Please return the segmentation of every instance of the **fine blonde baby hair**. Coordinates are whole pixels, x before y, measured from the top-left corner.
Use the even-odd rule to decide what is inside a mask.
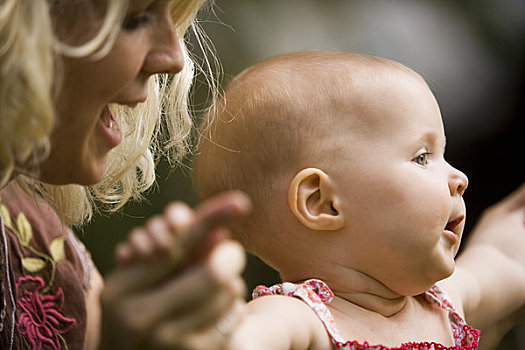
[[[201,198],[206,198],[226,190],[237,189],[245,191],[252,199],[254,208],[251,217],[238,227],[234,228],[234,235],[252,252],[264,257],[270,256],[269,251],[264,252],[266,243],[283,239],[286,220],[292,217],[286,201],[289,183],[300,170],[310,167],[329,169],[335,166],[345,155],[344,146],[339,147],[338,140],[354,136],[351,130],[361,123],[360,119],[351,117],[359,114],[360,108],[367,108],[352,99],[352,93],[368,80],[379,77],[381,71],[400,71],[404,74],[416,74],[401,64],[376,57],[353,54],[321,51],[307,51],[287,54],[271,58],[241,72],[227,87],[224,95],[210,110],[200,128],[200,138],[195,159],[195,179],[197,191]]]

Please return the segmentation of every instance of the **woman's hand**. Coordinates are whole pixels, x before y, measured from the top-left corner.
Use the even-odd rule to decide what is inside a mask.
[[[226,341],[232,326],[237,322],[244,299],[244,284],[240,275],[245,265],[244,251],[239,244],[225,238],[225,225],[249,212],[250,203],[246,196],[237,192],[231,192],[206,202],[194,212],[182,204],[174,204],[168,207],[164,214],[149,221],[144,228],[134,230],[128,242],[117,247],[117,256],[120,266],[108,277],[102,299],[103,309],[103,319],[102,348],[149,349],[221,349]]]

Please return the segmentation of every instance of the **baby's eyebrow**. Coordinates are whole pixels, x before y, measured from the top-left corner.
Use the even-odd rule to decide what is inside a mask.
[[[414,140],[413,145],[415,145],[419,144],[423,142],[429,142],[435,145],[437,145],[441,137],[439,135],[432,131],[426,131],[428,132],[424,132],[421,136]],[[443,136],[443,149],[445,149],[446,145],[446,138],[447,137]]]

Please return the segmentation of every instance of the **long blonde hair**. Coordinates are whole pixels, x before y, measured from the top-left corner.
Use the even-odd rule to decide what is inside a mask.
[[[158,154],[168,154],[170,161],[179,162],[189,150],[189,137],[193,124],[189,109],[190,91],[196,67],[185,46],[185,34],[191,27],[195,33],[201,33],[197,28],[196,17],[205,0],[182,0],[172,4],[172,12],[185,56],[185,66],[177,76],[157,75],[150,78],[148,100],[135,108],[115,105],[111,108],[120,125],[124,136],[121,144],[109,153],[108,169],[103,181],[96,185],[87,187],[78,185],[49,185],[25,176],[18,176],[19,181],[24,187],[46,199],[68,224],[79,225],[90,219],[95,209],[100,205],[110,210],[117,210],[131,199],[140,199],[141,193],[155,182],[155,162]],[[55,58],[57,54],[79,57],[90,56],[102,56],[110,49],[129,0],[109,1],[104,21],[98,34],[87,43],[77,47],[69,46],[57,40],[53,34],[49,5],[46,1],[4,0],[0,6],[0,67],[1,71],[0,90],[0,187],[8,181],[17,164],[37,163],[47,156],[49,145],[48,137],[55,122],[55,114],[53,102],[53,85],[59,76]],[[198,43],[206,42],[198,36]]]

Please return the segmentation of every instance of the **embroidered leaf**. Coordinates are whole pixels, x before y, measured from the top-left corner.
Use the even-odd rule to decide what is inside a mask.
[[[25,216],[21,211],[18,215],[17,220],[17,226],[18,232],[16,232],[18,237],[20,241],[23,246],[28,246],[33,234],[31,225]]]
[[[59,237],[57,238],[56,238],[51,242],[49,247],[54,261],[57,262],[61,261],[65,258],[64,245],[64,239],[63,237]]]
[[[6,205],[0,204],[0,214],[4,223],[5,226],[11,229],[12,229],[12,224],[10,215],[8,210],[7,207],[4,206]]]
[[[22,264],[25,270],[29,271],[30,272],[37,272],[44,268],[46,264],[45,261],[39,258],[33,258],[27,257],[29,258],[22,258]]]

